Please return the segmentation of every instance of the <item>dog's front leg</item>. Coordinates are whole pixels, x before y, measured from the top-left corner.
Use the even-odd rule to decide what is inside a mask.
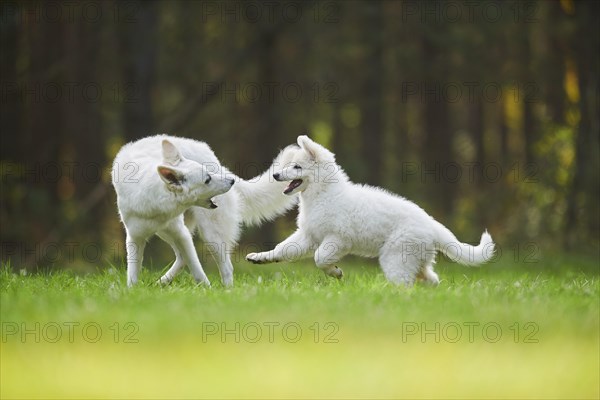
[[[306,257],[314,247],[310,239],[299,229],[282,242],[277,245],[273,250],[259,253],[251,253],[246,256],[246,260],[256,264],[260,264],[284,261],[294,261]]]
[[[209,248],[213,257],[217,263],[222,282],[224,286],[229,287],[233,286],[233,267],[229,253],[226,244],[216,245],[213,243]]]
[[[146,242],[146,238],[131,234],[127,232],[126,242],[127,260],[127,286],[130,287],[134,286],[138,281],[138,276],[142,265],[144,250]]]
[[[327,275],[338,278],[338,279],[343,277],[343,271],[335,264],[339,262],[342,257],[347,254],[347,249],[343,246],[343,242],[334,237],[329,236],[324,239],[317,249],[314,256],[315,263],[319,269],[323,270]]]
[[[214,258],[217,264],[223,285],[227,287],[233,286],[233,273],[234,269],[231,261],[230,252],[230,246],[234,247],[224,240],[227,236],[226,234],[220,232],[212,226],[208,224],[199,224],[198,229],[206,247]]]

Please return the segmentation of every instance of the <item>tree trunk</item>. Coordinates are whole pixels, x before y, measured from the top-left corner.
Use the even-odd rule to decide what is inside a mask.
[[[564,89],[565,67],[565,57],[566,50],[560,34],[556,31],[561,27],[564,14],[561,8],[560,2],[552,1],[545,4],[549,9],[549,20],[548,28],[549,44],[547,64],[552,67],[545,69],[547,82],[546,83],[547,89],[546,94],[552,121],[558,124],[563,124],[565,121],[565,114],[566,94]]]
[[[485,162],[484,133],[484,110],[482,98],[477,97],[472,104],[469,105],[469,113],[468,128],[475,146],[475,158],[474,162],[478,165],[483,166]],[[476,175],[476,184],[480,187],[484,184],[483,180],[481,176]]]
[[[1,17],[5,20],[1,26],[0,49],[0,76],[2,77],[3,87],[2,107],[0,107],[0,119],[3,131],[1,138],[0,153],[0,160],[5,161],[11,160],[15,161],[20,158],[18,153],[19,149],[19,116],[20,110],[18,98],[16,69],[17,55],[17,17],[13,14],[8,13]]]
[[[383,178],[383,158],[384,154],[383,145],[384,136],[383,127],[383,106],[382,102],[383,90],[383,26],[382,5],[380,1],[371,1],[366,6],[366,23],[367,27],[364,31],[367,36],[365,42],[368,49],[364,63],[365,78],[362,89],[363,115],[361,127],[362,151],[366,166],[366,180],[369,184],[381,185]]]
[[[23,83],[31,92],[23,94],[23,100],[27,115],[27,122],[22,131],[21,152],[24,156],[21,160],[26,168],[36,172],[26,179],[26,194],[24,202],[31,224],[23,239],[27,244],[40,243],[51,229],[60,221],[59,192],[58,178],[64,171],[58,163],[59,157],[59,138],[63,129],[61,118],[61,104],[66,98],[44,90],[57,82],[65,82],[60,63],[65,56],[62,44],[63,27],[59,24],[42,22],[28,25],[28,33],[30,56],[29,72]]]
[[[152,93],[155,75],[157,54],[157,10],[158,4],[153,1],[134,1],[126,4],[135,4],[137,12],[135,14],[136,22],[127,21],[127,16],[123,15],[119,22],[119,39],[124,81],[116,83],[117,98],[123,105],[123,121],[124,135],[127,142],[152,134],[162,132],[155,132],[156,127],[152,107]]]
[[[421,182],[429,193],[429,198],[433,200],[433,205],[439,213],[449,218],[453,213],[455,196],[459,182],[453,181],[454,175],[450,176],[449,164],[454,161],[452,150],[453,137],[454,133],[450,123],[448,105],[447,101],[441,96],[440,87],[440,82],[445,75],[445,71],[440,71],[435,65],[443,60],[447,62],[447,53],[441,39],[447,32],[441,31],[439,27],[432,27],[430,32],[423,35],[423,62],[431,67],[424,80],[425,87],[421,88],[422,94],[421,99],[424,104],[424,117],[425,138],[423,150],[421,173]]]
[[[448,218],[452,214],[454,207],[454,201],[458,183],[453,180],[456,176],[450,175],[453,171],[450,167],[450,163],[454,161],[452,154],[452,146],[453,132],[449,122],[448,104],[442,101],[438,102],[427,102],[425,107],[426,153],[421,173],[422,179],[422,183],[428,187],[436,208]]]
[[[99,109],[101,101],[98,93],[91,84],[98,82],[97,71],[97,50],[100,46],[97,28],[91,26],[84,21],[77,20],[73,23],[65,26],[65,48],[68,56],[65,61],[65,75],[67,81],[76,82],[81,90],[73,102],[65,102],[62,115],[64,129],[61,135],[63,146],[62,156],[65,161],[75,162],[75,172],[73,179],[74,191],[73,195],[80,207],[93,190],[102,182],[102,172],[106,166],[105,147],[105,139],[102,135],[101,121]],[[87,226],[102,226],[104,211],[103,206],[97,206],[85,211],[79,210],[80,224]],[[98,230],[88,230],[89,239],[99,243],[102,233]]]
[[[280,128],[277,103],[282,100],[277,96],[272,100],[263,89],[262,95],[255,103],[240,107],[246,111],[246,118],[250,123],[243,133],[243,140],[238,141],[237,153],[242,177],[247,179],[251,178],[267,169],[276,155],[276,149],[285,143],[279,144],[281,139],[278,135]],[[277,55],[276,48],[278,27],[266,23],[259,26],[259,38],[256,43],[255,60],[257,69],[256,82],[261,88],[267,88],[272,82],[280,82],[280,77],[275,68],[277,64]],[[275,224],[269,223],[249,232],[247,236],[247,241],[258,243],[262,246],[271,246],[275,243]]]
[[[598,143],[600,135],[600,130],[597,111],[598,70],[599,64],[597,51],[599,44],[594,18],[598,16],[599,10],[598,3],[587,2],[576,3],[576,14],[578,30],[577,35],[573,38],[580,96],[579,106],[580,118],[575,141],[575,162],[573,178],[569,194],[565,223],[565,245],[567,249],[574,249],[577,244],[583,244],[579,239],[590,240],[589,235],[597,235],[599,224],[599,214],[598,199],[600,195],[600,185],[598,177],[599,159]]]
[[[529,89],[535,82],[530,73],[531,63],[531,50],[528,26],[526,24],[521,27],[521,41],[519,49],[522,62],[520,74],[521,82],[518,82],[518,101],[522,104],[523,110],[523,134],[525,150],[525,164],[531,164],[536,162],[534,147],[537,140],[536,123],[533,112],[533,107],[535,99],[533,96],[534,93]]]

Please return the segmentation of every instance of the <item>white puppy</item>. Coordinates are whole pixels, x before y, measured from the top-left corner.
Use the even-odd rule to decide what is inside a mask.
[[[206,143],[184,138],[162,135],[145,138],[125,145],[116,156],[113,165],[113,182],[117,195],[117,204],[121,218],[126,230],[126,238],[128,286],[133,286],[137,281],[146,242],[155,233],[172,247],[176,256],[175,263],[161,279],[160,283],[170,283],[183,266],[188,265],[196,281],[211,285],[201,265],[193,244],[192,237],[197,230],[216,260],[223,284],[229,286],[233,284],[233,267],[231,263],[230,254],[239,239],[241,223],[257,224],[283,213],[296,204],[297,198],[285,196],[281,193],[286,184],[272,180],[270,170],[253,179],[246,181],[234,175],[223,166]],[[291,157],[297,150],[297,146],[290,146],[282,151],[274,163],[281,168],[291,161]]]
[[[275,173],[274,178],[281,181],[291,181],[283,193],[290,195],[300,192],[298,230],[271,251],[247,254],[247,260],[256,263],[265,263],[296,260],[314,254],[315,264],[328,275],[340,278],[344,273],[335,265],[344,255],[351,254],[368,257],[378,257],[382,269],[389,282],[410,286],[419,278],[438,285],[439,279],[433,268],[436,253],[440,251],[459,263],[473,266],[487,261],[493,256],[494,244],[490,235],[484,231],[479,246],[473,246],[459,242],[451,231],[428,215],[423,209],[408,200],[379,188],[352,183],[340,167],[336,165],[334,155],[328,150],[305,136],[299,136],[297,141],[301,149],[294,157],[291,165]]]

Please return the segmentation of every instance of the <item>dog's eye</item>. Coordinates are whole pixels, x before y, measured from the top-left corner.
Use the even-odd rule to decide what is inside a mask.
[[[209,184],[211,180],[211,176],[209,174],[208,176],[204,183],[207,184]]]
[[[301,166],[297,165],[294,165],[293,168],[296,169],[301,169]]]

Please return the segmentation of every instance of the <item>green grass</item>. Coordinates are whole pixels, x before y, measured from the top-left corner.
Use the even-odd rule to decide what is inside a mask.
[[[342,282],[327,278],[311,264],[259,266],[238,263],[235,288],[223,289],[213,268],[208,271],[214,288],[196,287],[186,272],[170,286],[162,289],[151,284],[161,272],[144,270],[142,284],[131,290],[125,288],[125,269],[111,269],[82,277],[68,272],[25,275],[10,272],[6,266],[0,273],[2,337],[1,345],[0,398],[80,398],[84,397],[155,398],[499,398],[599,398],[599,388],[599,275],[597,259],[574,259],[564,256],[548,258],[533,264],[517,264],[505,259],[476,270],[441,261],[436,268],[443,282],[436,288],[421,286],[408,289],[389,286],[372,260],[351,260],[341,265],[346,275]]]

